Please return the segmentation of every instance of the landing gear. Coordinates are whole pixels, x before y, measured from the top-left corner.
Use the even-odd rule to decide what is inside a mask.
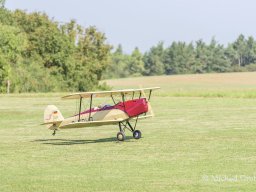
[[[124,141],[125,139],[125,133],[121,131],[117,133],[117,139],[120,141]]]
[[[135,139],[140,139],[141,137],[141,131],[137,130],[136,129],[133,133],[134,140]]]
[[[52,134],[52,136],[55,136],[56,132],[56,130],[54,130]]]
[[[136,139],[140,139],[141,137],[141,131],[137,130],[135,130],[136,126],[136,123],[134,127],[133,128],[129,121],[126,122],[120,122],[119,125],[120,132],[117,133],[117,140],[120,141],[124,141],[126,137],[125,136],[125,130],[127,129],[133,133],[133,138]]]

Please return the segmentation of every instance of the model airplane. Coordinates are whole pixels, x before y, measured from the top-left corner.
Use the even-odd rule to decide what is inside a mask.
[[[117,138],[120,142],[125,140],[125,129],[126,129],[132,132],[135,139],[141,139],[141,132],[135,128],[139,119],[151,117],[154,115],[149,101],[153,90],[159,89],[159,87],[153,87],[151,88],[134,89],[124,90],[110,91],[88,92],[75,93],[62,97],[64,99],[75,99],[79,100],[79,109],[78,113],[71,117],[64,119],[61,113],[56,106],[52,105],[47,106],[44,112],[44,121],[43,125],[47,125],[49,129],[53,130],[53,135],[55,135],[56,131],[60,129],[64,129],[79,128],[96,126],[109,125],[119,125],[119,131],[117,134]],[[105,97],[111,97],[113,104],[106,104],[103,106],[93,107],[93,100],[97,98],[102,98]],[[89,103],[90,107],[82,111],[82,105],[83,99],[89,99]],[[122,99],[119,103],[115,100],[116,97],[121,97]],[[132,126],[131,121],[135,121],[134,126]],[[128,97],[132,98],[129,100],[125,99]],[[148,93],[148,96],[145,94]]]

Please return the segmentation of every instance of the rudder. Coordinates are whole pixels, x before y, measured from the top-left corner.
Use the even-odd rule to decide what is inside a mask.
[[[44,113],[44,124],[46,124],[48,128],[49,128],[52,129],[50,128],[56,129],[55,127],[59,124],[64,120],[64,118],[59,110],[56,106],[52,105],[49,105],[45,108]]]

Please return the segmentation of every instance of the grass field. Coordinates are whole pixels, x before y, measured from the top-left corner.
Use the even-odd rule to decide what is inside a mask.
[[[106,80],[107,84],[111,85],[115,88],[124,88],[122,87],[131,88],[138,87],[157,86],[161,86],[162,90],[157,95],[161,96],[184,97],[222,97],[245,98],[256,98],[256,72],[247,72],[243,73],[206,74],[192,75],[184,75],[166,76],[144,77],[128,78],[115,80]]]
[[[126,142],[116,142],[117,127],[106,126],[102,127],[60,131],[53,137],[50,131],[39,125],[42,121],[42,113],[47,104],[56,104],[66,117],[74,112],[73,101],[66,101],[59,99],[65,94],[31,94],[0,96],[0,192],[61,191],[61,192],[80,191],[196,191],[256,191],[256,185],[256,141],[256,99],[253,99],[256,91],[256,73],[238,73],[230,74],[188,75],[164,77],[153,77],[113,80],[107,81],[115,88],[127,88],[141,85],[145,87],[150,86],[159,86],[163,88],[152,99],[152,104],[156,117],[139,122],[138,127],[142,132],[143,139],[134,140],[129,133]]]

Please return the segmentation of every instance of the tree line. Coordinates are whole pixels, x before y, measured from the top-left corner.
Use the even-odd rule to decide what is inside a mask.
[[[201,40],[189,43],[183,42],[174,42],[165,48],[163,41],[150,48],[150,50],[143,54],[136,47],[131,54],[125,54],[122,49],[121,44],[114,51],[111,56],[111,63],[107,69],[107,73],[105,73],[105,78],[119,78],[131,76],[139,76],[143,75],[147,76],[158,75],[186,74],[205,73],[210,73],[217,72],[215,73],[232,72],[256,71],[256,40],[251,36],[247,38],[241,34],[234,42],[230,43],[226,46],[220,44],[213,38],[209,44]]]
[[[252,36],[247,38],[241,35],[233,42],[225,46],[220,44],[213,38],[209,44],[201,40],[192,43],[178,42],[174,42],[170,45],[166,46],[161,42],[150,48],[147,52],[143,53],[136,47],[131,54],[124,53],[121,44],[115,50],[107,41],[105,34],[99,31],[93,26],[85,28],[72,20],[67,23],[62,24],[48,17],[45,13],[37,12],[29,13],[21,10],[9,11],[4,6],[4,0],[0,0],[0,93],[11,92],[17,92],[84,91],[99,89],[110,89],[106,84],[99,84],[101,79],[112,78],[120,78],[134,76],[171,75],[176,74],[199,73],[224,72],[249,71],[256,71],[256,42]]]

